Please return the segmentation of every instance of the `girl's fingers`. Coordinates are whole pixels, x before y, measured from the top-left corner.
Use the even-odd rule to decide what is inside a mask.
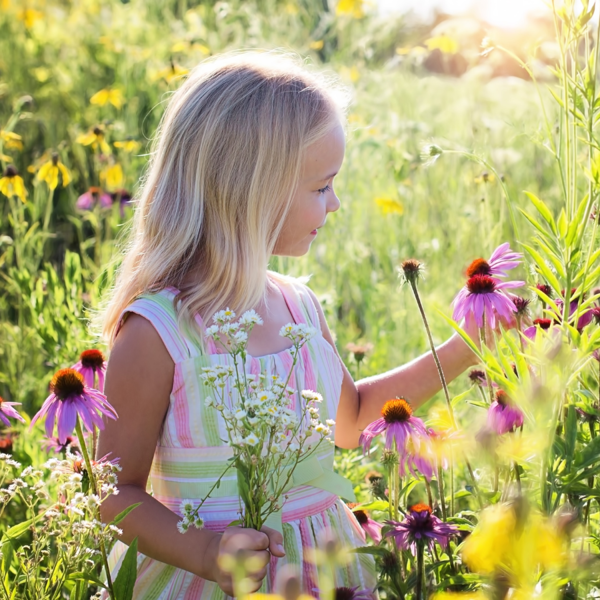
[[[263,532],[268,536],[269,540],[269,550],[272,555],[277,557],[281,557],[285,556],[285,551],[283,543],[284,542],[283,535],[278,531],[269,527],[263,526],[261,530]]]

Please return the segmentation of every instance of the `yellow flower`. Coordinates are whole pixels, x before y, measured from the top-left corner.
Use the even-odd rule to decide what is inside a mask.
[[[0,130],[0,138],[4,146],[8,149],[13,149],[22,150],[23,146],[22,137],[15,133],[7,131]]]
[[[130,138],[122,141],[118,141],[114,142],[114,146],[127,152],[134,152],[138,150],[141,146],[140,142],[137,141]]]
[[[124,177],[121,165],[118,163],[114,163],[101,170],[100,174],[100,178],[103,183],[105,188],[112,190],[122,187]]]
[[[350,68],[343,66],[340,69],[340,75],[345,79],[349,80],[354,84],[360,77],[360,70],[354,65]]]
[[[511,586],[523,590],[533,589],[537,581],[536,577],[540,570],[546,571],[562,568],[566,560],[566,544],[556,524],[522,502],[521,506],[498,504],[488,507],[481,513],[479,523],[473,532],[463,543],[461,551],[463,560],[471,570],[486,575],[491,575],[501,573],[509,578]]]
[[[364,0],[339,0],[336,9],[336,13],[338,16],[343,15],[347,15],[357,19],[361,19],[365,16],[364,9]]]
[[[27,191],[25,188],[23,180],[19,175],[15,167],[10,164],[6,169],[3,176],[0,180],[0,192],[8,197],[17,196],[24,204],[26,201]]]
[[[121,90],[117,89],[102,89],[93,95],[90,99],[90,104],[102,106],[106,105],[108,103],[112,104],[115,108],[119,109],[124,103],[124,98]]]
[[[0,161],[6,162],[8,163],[12,162],[13,159],[9,156],[2,153],[0,153]]]
[[[412,47],[408,46],[403,46],[401,47],[397,47],[395,51],[396,51],[396,54],[401,55],[406,55],[410,53],[412,49]]]
[[[112,153],[109,145],[105,139],[105,132],[100,126],[96,126],[84,134],[80,134],[76,139],[76,142],[86,146],[91,145],[92,149],[97,150],[104,154],[109,155]]]
[[[425,43],[430,51],[438,49],[445,54],[455,54],[458,52],[459,48],[458,42],[453,38],[446,35],[440,35],[426,40]]]
[[[58,185],[59,173],[62,177],[62,186],[65,187],[71,182],[71,176],[68,170],[64,164],[60,162],[58,153],[53,153],[51,159],[42,165],[37,175],[38,180],[45,181],[51,190],[55,190]]]
[[[477,177],[473,180],[477,183],[493,183],[495,180],[495,176],[491,173],[490,173],[486,171],[482,172],[480,176]]]
[[[404,207],[402,203],[398,200],[390,198],[384,197],[375,198],[375,202],[381,209],[384,215],[393,214],[397,214],[402,215],[404,212]]]
[[[181,78],[189,72],[189,70],[171,61],[170,66],[166,68],[161,70],[154,75],[153,80],[164,79],[169,83],[177,79]]]
[[[31,29],[35,23],[37,21],[42,19],[44,15],[41,12],[34,9],[24,9],[18,11],[16,15],[18,19],[22,21],[27,29]]]
[[[310,49],[315,50],[321,50],[324,46],[324,41],[322,40],[314,40],[310,42],[309,47]]]

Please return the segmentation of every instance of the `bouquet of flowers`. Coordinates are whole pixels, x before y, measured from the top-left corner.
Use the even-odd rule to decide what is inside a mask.
[[[191,501],[182,502],[183,519],[177,525],[182,534],[192,525],[202,527],[203,523],[198,513],[203,504],[219,485],[224,475],[232,468],[236,468],[239,496],[242,503],[240,520],[234,523],[259,530],[270,516],[281,510],[286,491],[290,488],[294,472],[300,463],[313,456],[323,443],[333,443],[329,437],[334,420],[320,421],[318,404],[324,400],[319,393],[309,390],[297,390],[288,385],[304,344],[316,334],[316,330],[304,324],[289,324],[282,327],[279,334],[292,342],[291,352],[292,364],[285,380],[278,375],[267,376],[248,374],[245,369],[248,337],[254,326],[263,322],[254,310],[246,311],[237,321],[234,311],[227,309],[213,315],[214,324],[207,329],[207,335],[224,346],[232,359],[232,364],[203,368],[201,375],[204,384],[213,391],[205,403],[221,413],[233,454],[227,467],[195,510]]]

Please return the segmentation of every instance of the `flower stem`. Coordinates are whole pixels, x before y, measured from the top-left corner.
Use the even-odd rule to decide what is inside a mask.
[[[424,564],[424,545],[422,541],[417,544],[417,571],[416,594],[416,600],[425,600],[425,581]]]
[[[447,511],[445,497],[443,475],[442,467],[439,465],[437,474],[438,482],[438,487],[440,499],[442,514],[443,522],[447,521]]]
[[[443,371],[434,343],[424,309],[421,302],[416,283],[414,280],[410,280],[410,284],[418,307],[425,327],[434,361],[436,365],[446,400],[453,428],[456,429],[456,423],[452,406],[449,392]]]
[[[98,495],[97,485],[88,451],[86,445],[80,422],[79,416],[77,416],[76,423],[76,431],[81,451],[84,459],[90,482],[90,486],[94,495]],[[103,538],[99,542],[103,564],[106,574],[108,587],[111,600],[117,600],[115,593],[108,563],[108,559]]]
[[[485,310],[482,316],[482,327],[478,328],[479,336],[481,346],[482,350],[485,344],[486,345],[485,333],[486,325]],[[492,382],[487,369],[485,369],[486,379],[489,396],[490,404],[494,402],[494,396]]]

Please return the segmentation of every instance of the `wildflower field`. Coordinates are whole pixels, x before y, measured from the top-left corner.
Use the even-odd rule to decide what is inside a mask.
[[[124,600],[135,594],[135,543],[115,582],[101,572],[125,514],[106,525],[99,517],[100,497],[117,492],[118,462],[94,456],[100,417],[118,418],[102,394],[105,346],[89,323],[115,276],[118,244],[129,227],[138,188],[165,103],[192,67],[205,58],[231,49],[288,49],[336,75],[352,92],[345,163],[335,182],[342,208],[330,217],[308,255],[300,259],[273,258],[271,269],[306,278],[321,301],[339,351],[356,379],[402,365],[458,332],[479,356],[480,366],[450,384],[428,404],[414,411],[400,390],[363,434],[361,449],[336,452],[336,470],[353,482],[356,504],[349,503],[367,535],[358,553],[372,555],[377,563],[378,589],[352,590],[333,577],[320,596],[331,598],[463,599],[600,598],[600,249],[598,241],[600,170],[597,14],[590,2],[556,4],[547,26],[537,29],[535,43],[505,47],[492,37],[475,39],[411,24],[404,16],[382,17],[360,0],[103,1],[3,0],[0,8],[0,599],[78,599],[100,594]],[[314,558],[320,570],[352,559],[332,542]],[[449,74],[460,55],[468,66],[462,77],[434,74],[427,66],[433,55]],[[498,56],[514,65],[514,75],[491,77]],[[185,508],[182,527],[201,526],[200,512]],[[458,325],[464,317],[475,334],[470,338]],[[323,438],[331,425],[319,423],[312,428]],[[498,324],[498,334],[485,336],[486,326]],[[312,404],[302,419],[319,415]],[[246,523],[263,523],[262,514]]]

